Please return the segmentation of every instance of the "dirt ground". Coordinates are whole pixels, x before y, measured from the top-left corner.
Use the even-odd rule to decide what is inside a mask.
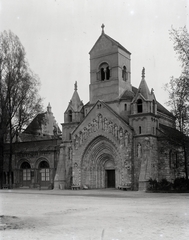
[[[167,240],[189,240],[189,194],[161,194],[123,191],[117,190],[83,190],[73,191],[69,190],[59,191],[51,190],[47,191],[17,190],[0,190],[0,239],[39,240],[100,240],[139,240],[137,239],[154,240],[158,239]]]

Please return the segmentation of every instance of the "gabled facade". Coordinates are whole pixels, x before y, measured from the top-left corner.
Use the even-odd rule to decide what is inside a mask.
[[[131,79],[131,53],[119,43],[104,33],[104,25],[102,25],[102,33],[90,51],[90,69],[89,102],[84,106],[79,97],[76,87],[72,98],[65,113],[65,120],[62,126],[62,143],[60,147],[60,152],[57,170],[55,177],[55,188],[107,188],[111,187],[116,188],[130,188],[134,190],[146,190],[149,178],[160,180],[164,177],[168,178],[172,178],[171,171],[164,172],[160,163],[167,166],[168,159],[160,157],[159,151],[162,139],[159,136],[163,125],[175,130],[174,116],[157,101],[153,89],[150,92],[145,79],[145,69],[142,70],[142,77],[139,81],[139,85],[138,89],[132,86]]]
[[[149,90],[145,76],[145,69],[143,68],[138,88],[132,86],[131,73],[131,53],[119,43],[104,33],[104,25],[102,25],[102,33],[90,51],[90,70],[89,93],[89,102],[84,105],[80,98],[76,81],[74,91],[64,115],[64,123],[62,123],[62,135],[60,139],[60,130],[54,118],[49,104],[45,113],[37,115],[24,132],[16,138],[13,157],[12,176],[14,187],[29,187],[33,188],[41,186],[58,189],[82,189],[88,188],[92,189],[117,188],[137,190],[146,190],[150,178],[159,181],[164,178],[173,182],[175,178],[184,176],[183,157],[184,153],[181,141],[183,137],[175,128],[175,119],[169,111],[157,101],[153,89]],[[9,179],[7,160],[6,159],[4,173],[5,185]],[[8,160],[8,147],[4,152]]]

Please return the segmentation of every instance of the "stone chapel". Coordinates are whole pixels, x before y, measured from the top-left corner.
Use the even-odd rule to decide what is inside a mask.
[[[64,122],[62,125],[62,142],[60,146],[60,151],[54,183],[54,188],[59,189],[76,188],[80,189],[85,188],[93,189],[106,188],[129,188],[133,190],[146,190],[149,178],[160,180],[159,179],[166,178],[171,181],[177,176],[171,167],[178,159],[178,148],[169,144],[165,150],[164,145],[165,137],[167,132],[178,132],[175,128],[175,120],[172,114],[157,101],[153,89],[149,90],[145,76],[145,69],[143,68],[140,82],[138,88],[132,87],[131,76],[131,53],[118,42],[106,34],[102,24],[102,33],[90,51],[90,71],[89,102],[84,105],[79,96],[76,81],[73,95],[64,114]]]
[[[37,115],[24,131],[15,138],[11,176],[13,188],[79,189],[100,189],[109,188],[139,190],[147,190],[149,179],[160,181],[164,179],[173,182],[175,178],[184,177],[183,162],[183,147],[179,142],[183,137],[181,133],[175,129],[175,117],[157,101],[153,89],[149,90],[145,76],[145,69],[143,68],[138,88],[132,86],[131,75],[131,53],[117,41],[113,39],[104,32],[104,25],[102,25],[102,33],[90,51],[90,69],[89,102],[84,105],[79,96],[77,82],[75,83],[73,95],[64,114],[64,121],[61,132],[56,122],[49,103],[46,112]],[[9,143],[5,146],[4,179],[4,187],[9,185]]]

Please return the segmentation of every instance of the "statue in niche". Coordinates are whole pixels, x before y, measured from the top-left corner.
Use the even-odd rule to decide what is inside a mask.
[[[123,139],[124,141],[123,136],[123,129],[121,127],[119,131],[119,136],[120,144],[123,145],[124,143],[124,142]]]
[[[73,145],[75,149],[76,146],[76,142],[75,135],[73,139]]]
[[[77,138],[78,144],[79,147],[81,145],[80,138],[80,134],[78,134]]]
[[[103,129],[103,127],[102,124],[103,126],[102,119],[102,115],[100,113],[98,116],[98,127],[99,129]]]
[[[86,140],[87,136],[87,128],[85,126],[83,134],[83,140]]]
[[[76,137],[75,135],[73,141],[74,147],[76,150]]]
[[[104,131],[107,131],[108,129],[108,121],[105,117],[104,119]]]
[[[79,172],[78,165],[75,161],[74,165],[73,174],[73,185],[77,186],[78,184],[79,186]]]
[[[150,150],[151,146],[152,147],[150,143],[150,139],[145,139],[145,142],[146,150]]]
[[[129,139],[128,133],[129,132],[125,131],[124,142],[125,147],[129,146],[128,145],[128,137]]]
[[[93,119],[93,128],[94,132],[96,132],[98,128],[98,125],[96,119]]]
[[[79,137],[79,144],[81,145],[83,141],[83,135],[81,131],[80,130]]]
[[[89,137],[92,131],[92,126],[90,122],[88,125],[88,133]]]
[[[114,126],[114,135],[117,139],[118,137],[118,128],[116,124]]]
[[[79,145],[78,138],[77,134],[76,136],[75,134],[75,149],[77,150]]]
[[[57,136],[58,135],[58,131],[56,126],[54,124],[53,128],[53,132],[54,136]],[[18,133],[16,133],[17,135],[18,137]]]
[[[110,121],[108,125],[108,132],[111,133],[112,133],[113,123]]]
[[[139,159],[142,155],[142,147],[140,143],[138,143],[137,148],[137,157],[139,157]]]
[[[72,158],[73,150],[72,152],[72,147],[69,147],[68,150],[68,159],[71,160]]]
[[[101,113],[99,116],[99,129],[103,129],[103,121]]]
[[[151,173],[150,164],[150,150],[151,146],[150,139],[146,137],[144,140],[143,149],[143,155],[141,163],[141,169],[140,178],[141,180],[145,180],[149,178]]]
[[[91,127],[91,133],[95,132],[94,131],[94,122],[92,120]]]

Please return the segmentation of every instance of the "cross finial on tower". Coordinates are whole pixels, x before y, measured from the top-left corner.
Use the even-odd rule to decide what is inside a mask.
[[[77,91],[77,80],[74,85],[74,90]]]
[[[103,23],[101,27],[102,29],[102,35],[104,32],[105,25]]]
[[[145,77],[145,68],[143,66],[142,73],[142,79],[146,78]]]

